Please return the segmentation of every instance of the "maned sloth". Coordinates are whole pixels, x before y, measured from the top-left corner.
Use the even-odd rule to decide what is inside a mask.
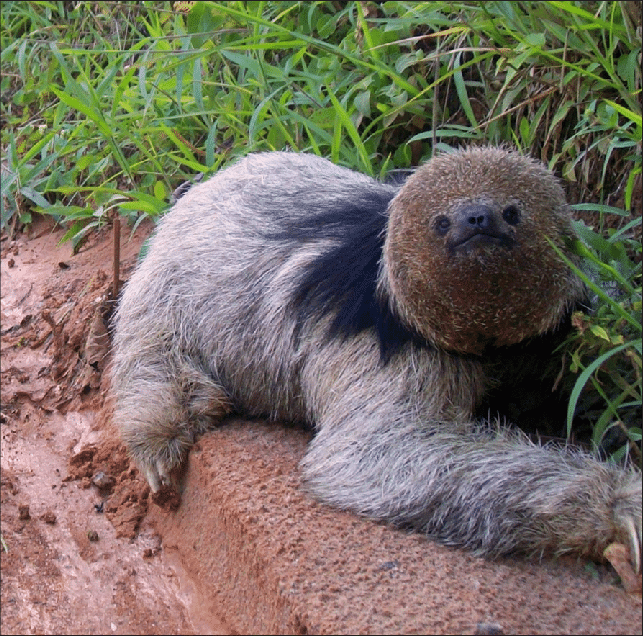
[[[584,285],[558,257],[545,237],[566,251],[573,232],[563,190],[546,167],[513,151],[490,147],[464,150],[430,159],[400,187],[386,185],[313,155],[282,152],[253,154],[191,189],[161,221],[147,253],[124,290],[116,316],[112,378],[116,421],[124,441],[154,490],[170,480],[170,471],[182,463],[196,436],[231,413],[313,424],[316,433],[301,464],[307,489],[322,502],[426,533],[431,538],[489,556],[511,553],[575,552],[598,558],[611,541],[627,542],[638,569],[641,540],[641,475],[568,448],[538,445],[487,414],[493,399],[534,368],[534,384],[571,311],[585,298]]]

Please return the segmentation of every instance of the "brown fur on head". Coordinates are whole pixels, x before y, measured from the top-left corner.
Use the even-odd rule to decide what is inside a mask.
[[[423,336],[440,347],[461,353],[480,354],[488,347],[511,345],[555,328],[572,305],[583,297],[583,285],[548,244],[546,236],[562,249],[574,233],[563,190],[551,172],[534,160],[500,148],[473,148],[433,158],[412,175],[392,202],[385,246],[382,284],[402,318]]]

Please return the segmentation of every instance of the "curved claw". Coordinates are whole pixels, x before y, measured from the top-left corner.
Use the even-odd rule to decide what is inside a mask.
[[[170,471],[165,462],[161,460],[156,460],[155,462],[142,466],[141,469],[153,493],[158,492],[162,485],[170,485],[172,482],[170,475]]]
[[[142,472],[148,483],[153,493],[157,493],[160,488],[161,482],[159,474],[154,466],[148,466],[144,467],[141,467]]]
[[[616,508],[620,529],[620,541],[628,546],[630,554],[630,559],[636,573],[640,573],[641,563],[642,535],[641,495],[642,485],[640,473],[633,473],[630,477],[630,482],[619,492],[619,503]]]
[[[640,570],[641,558],[641,527],[639,522],[639,528],[636,527],[635,521],[631,518],[628,518],[625,523],[627,527],[627,531],[629,542],[630,556],[636,573],[638,574]]]

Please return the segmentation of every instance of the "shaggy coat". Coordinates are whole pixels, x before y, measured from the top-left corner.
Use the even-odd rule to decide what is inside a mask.
[[[112,377],[116,421],[123,439],[154,491],[170,480],[170,471],[182,463],[196,436],[232,412],[311,424],[316,431],[302,465],[307,490],[320,501],[373,518],[416,529],[437,540],[490,556],[517,552],[575,552],[598,557],[613,540],[627,543],[638,566],[641,538],[641,476],[577,451],[531,443],[523,433],[499,425],[495,415],[482,419],[503,396],[516,403],[539,384],[552,394],[545,370],[571,312],[585,298],[582,284],[555,254],[545,236],[565,251],[574,234],[562,189],[548,170],[533,160],[503,149],[481,148],[442,155],[423,165],[401,186],[386,185],[312,155],[282,152],[251,155],[190,190],[161,221],[147,253],[124,290],[116,318]]]

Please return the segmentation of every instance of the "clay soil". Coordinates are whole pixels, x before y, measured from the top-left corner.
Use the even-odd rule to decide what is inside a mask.
[[[578,561],[509,559],[490,562],[316,503],[301,491],[298,467],[310,434],[290,427],[235,420],[205,435],[193,449],[183,479],[182,500],[152,496],[112,430],[105,370],[109,362],[109,337],[105,323],[111,309],[112,230],[97,231],[75,255],[68,244],[58,245],[64,231],[41,217],[26,232],[1,239],[2,298],[1,629],[2,634],[39,633],[123,634],[330,633],[579,633],[612,634],[642,633],[640,579],[625,584],[610,565]],[[127,277],[152,226],[143,224],[132,234],[127,227],[121,231],[121,275]]]

